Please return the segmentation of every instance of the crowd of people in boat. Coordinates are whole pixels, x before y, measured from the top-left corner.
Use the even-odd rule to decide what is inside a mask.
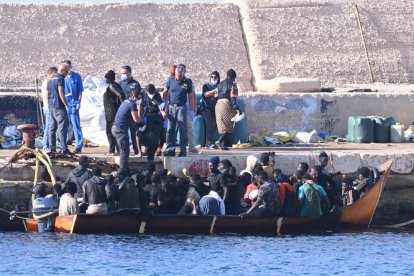
[[[179,157],[187,156],[187,145],[192,153],[197,151],[194,142],[194,131],[192,122],[197,114],[202,114],[206,127],[206,143],[208,148],[228,150],[224,143],[228,135],[233,132],[235,116],[243,116],[237,103],[238,91],[236,82],[237,74],[233,69],[229,69],[226,74],[226,79],[221,80],[219,72],[213,71],[209,76],[209,80],[202,86],[202,101],[196,103],[195,84],[186,75],[187,68],[183,63],[171,67],[166,79],[163,93],[158,92],[153,84],[147,84],[143,90],[140,83],[132,77],[132,68],[127,65],[119,68],[120,82],[116,83],[116,72],[110,69],[104,77],[108,85],[103,97],[103,101],[106,123],[106,133],[109,144],[109,155],[120,154],[120,169],[127,169],[131,143],[134,153],[139,156],[143,156],[142,146],[145,146],[145,153],[149,160],[153,160],[155,155],[161,155],[161,151],[165,143],[164,156],[176,156],[176,146],[179,146]],[[71,60],[65,60],[57,67],[50,67],[47,72],[47,78],[42,85],[43,100],[44,104],[43,110],[45,119],[44,136],[44,149],[49,153],[56,153],[56,140],[60,141],[60,153],[64,155],[71,154],[68,148],[68,131],[71,124],[76,142],[74,154],[81,153],[83,145],[83,138],[79,113],[84,89],[81,75],[73,71]],[[177,145],[177,133],[179,133],[179,140]]]
[[[350,175],[330,174],[327,169],[329,155],[323,151],[319,156],[320,165],[310,166],[304,162],[300,163],[295,173],[289,177],[275,166],[274,153],[265,152],[258,157],[254,155],[248,156],[245,169],[239,173],[229,160],[214,156],[208,162],[209,174],[206,178],[188,174],[178,177],[165,170],[157,171],[153,162],[149,162],[145,171],[133,175],[117,172],[104,176],[100,167],[96,166],[90,170],[87,156],[81,156],[77,167],[70,172],[64,183],[54,185],[54,191],[49,194],[59,200],[59,216],[82,213],[95,214],[122,213],[140,215],[165,214],[192,215],[238,215],[245,217],[301,216],[307,219],[315,219],[331,211],[337,207],[350,205],[364,195],[373,185],[375,180],[370,169],[364,166],[358,170],[358,177],[354,180]],[[42,182],[34,188],[35,197],[45,197],[47,192],[46,184]],[[46,171],[44,175],[45,181],[47,176]],[[339,181],[334,180],[339,176]]]

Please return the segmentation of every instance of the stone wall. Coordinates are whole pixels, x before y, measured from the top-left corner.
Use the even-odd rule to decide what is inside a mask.
[[[188,66],[188,74],[198,85],[199,90],[203,82],[208,80],[210,72],[216,69],[223,74],[230,68],[234,68],[239,74],[239,80],[242,90],[251,90],[251,73],[239,21],[239,11],[237,6],[230,4],[92,4],[0,4],[0,53],[0,86],[9,85],[33,85],[35,77],[43,76],[45,71],[49,66],[58,64],[64,59],[71,59],[75,69],[85,76],[89,74],[102,77],[109,70],[128,64],[133,68],[133,75],[144,84],[151,82],[158,86],[163,85],[169,74],[169,68],[172,64],[183,63]]]
[[[228,0],[239,5],[252,69],[255,82],[280,76],[301,77],[313,77],[320,78],[324,86],[342,86],[348,83],[364,83],[371,82],[369,67],[372,69],[374,82],[397,83],[414,82],[414,49],[413,45],[414,35],[411,31],[414,26],[413,13],[414,5],[412,1],[395,0],[381,1],[359,0],[336,0],[332,1],[316,0],[267,0],[263,1],[247,0]],[[359,27],[356,5],[358,9],[362,33]],[[366,43],[368,58],[364,47],[363,38]]]
[[[377,93],[373,92],[363,93],[346,93],[285,93],[279,94],[257,93],[244,93],[241,98],[245,101],[248,126],[248,132],[257,134],[264,128],[269,130],[284,131],[290,132],[295,131],[310,131],[314,129],[318,131],[343,136],[347,135],[347,121],[349,116],[390,116],[395,117],[396,121],[407,126],[411,124],[414,118],[412,107],[412,103],[414,98],[412,92],[400,93],[389,92],[387,93]]]
[[[401,0],[373,1],[369,0],[267,0],[263,1],[249,0],[226,0],[233,3],[214,4],[0,4],[0,51],[5,54],[0,56],[0,86],[11,85],[33,85],[34,77],[43,76],[46,68],[68,58],[74,62],[74,69],[85,75],[103,76],[106,71],[129,63],[135,70],[134,75],[144,84],[152,82],[159,86],[165,82],[169,66],[181,62],[188,65],[188,74],[198,85],[198,90],[213,69],[223,74],[232,66],[239,74],[238,80],[242,91],[250,91],[256,82],[280,76],[321,78],[323,86],[342,86],[348,83],[371,83],[370,67],[375,82],[398,83],[414,83],[414,37],[413,2]],[[362,32],[359,28],[356,5],[358,9]],[[366,41],[367,55],[362,40]]]

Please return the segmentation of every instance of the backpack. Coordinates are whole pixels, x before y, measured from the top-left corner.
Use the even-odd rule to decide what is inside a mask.
[[[307,209],[307,211],[305,215],[306,218],[310,219],[314,219],[319,218],[322,212],[321,209],[321,199],[318,191],[314,188],[312,184],[304,183],[306,184],[303,184],[304,191]]]

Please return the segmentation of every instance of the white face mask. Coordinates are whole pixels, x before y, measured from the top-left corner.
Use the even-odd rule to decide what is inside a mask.
[[[125,80],[128,79],[128,75],[126,74],[121,74],[121,80]]]
[[[214,81],[212,78],[211,82],[213,85],[217,85],[218,81],[219,80],[214,79]]]
[[[148,94],[148,96],[151,100],[152,99],[154,98],[154,94]]]

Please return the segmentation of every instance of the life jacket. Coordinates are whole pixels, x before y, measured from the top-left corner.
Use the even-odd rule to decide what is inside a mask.
[[[286,182],[281,182],[283,183],[279,183],[279,191],[281,199],[282,208],[281,211],[281,215],[284,216],[295,216],[297,212],[297,203],[295,199],[293,186]]]

